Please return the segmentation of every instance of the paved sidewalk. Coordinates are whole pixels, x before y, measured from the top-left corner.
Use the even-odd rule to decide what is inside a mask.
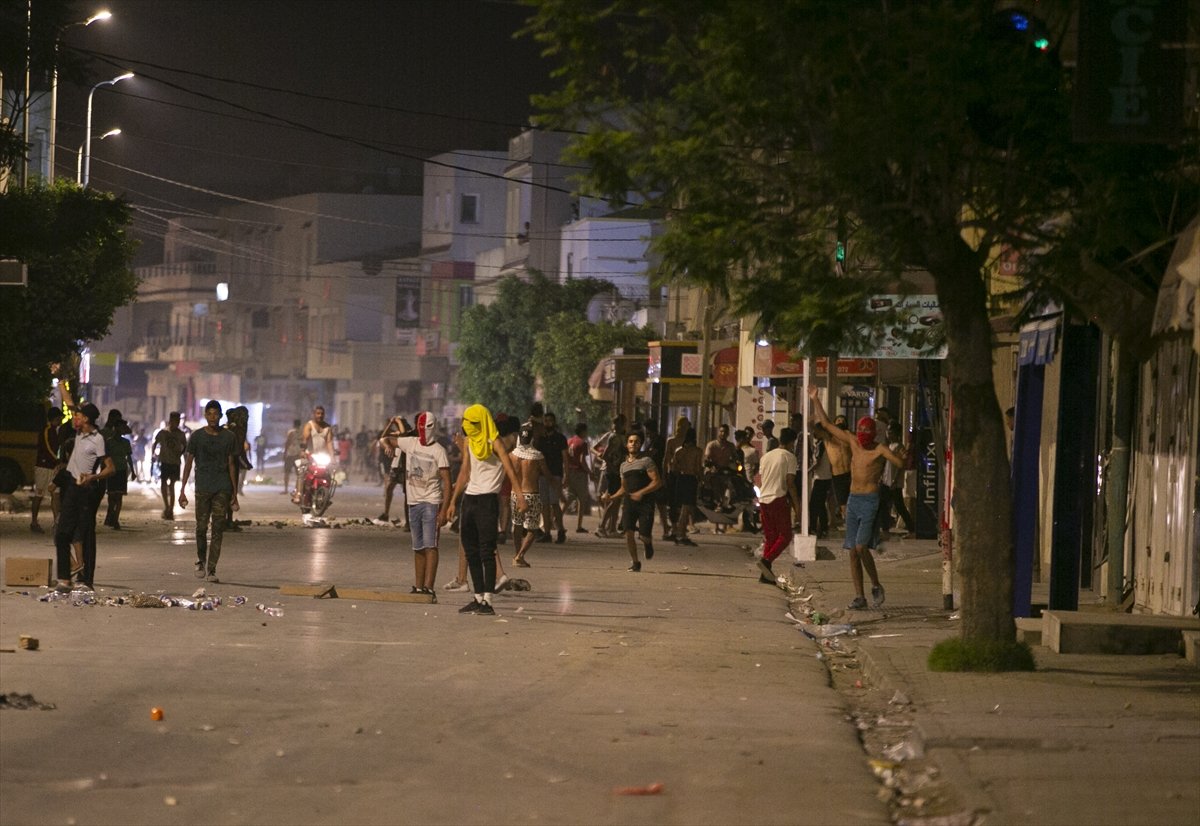
[[[956,616],[941,608],[941,553],[935,541],[892,541],[877,563],[888,601],[877,611],[844,611],[853,594],[848,563],[836,540],[821,542],[838,558],[807,563],[789,574],[809,603],[793,602],[798,614],[806,605],[829,615],[831,623],[853,623],[858,635],[835,638],[844,652],[857,658],[863,688],[856,690],[851,679],[841,681],[865,706],[878,712],[859,724],[869,751],[873,741],[887,754],[875,764],[882,775],[909,761],[932,766],[948,797],[924,816],[938,814],[947,820],[922,819],[920,807],[900,804],[920,800],[921,788],[897,793],[893,813],[914,823],[1009,824],[1200,824],[1200,671],[1177,655],[1117,656],[1056,653],[1035,645],[1036,673],[952,674],[929,672],[925,663],[934,644],[959,632]]]

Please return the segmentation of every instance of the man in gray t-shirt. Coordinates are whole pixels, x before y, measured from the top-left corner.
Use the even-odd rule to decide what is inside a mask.
[[[186,486],[194,464],[196,468],[196,539],[198,559],[196,563],[196,577],[206,577],[209,582],[217,583],[216,567],[221,553],[223,534],[230,510],[238,511],[236,457],[242,448],[235,435],[218,425],[223,411],[218,400],[209,400],[204,411],[206,426],[192,433],[188,442],[178,502],[182,508],[187,506]],[[211,521],[211,541],[208,535]]]
[[[641,454],[643,437],[640,431],[633,431],[625,437],[626,459],[620,466],[620,487],[612,494],[603,494],[602,500],[622,498],[623,506],[620,525],[625,535],[627,548],[632,561],[628,570],[635,573],[641,570],[635,535],[640,535],[645,551],[646,560],[650,560],[654,554],[652,539],[655,505],[654,499],[651,495],[663,485],[657,466],[651,457]]]

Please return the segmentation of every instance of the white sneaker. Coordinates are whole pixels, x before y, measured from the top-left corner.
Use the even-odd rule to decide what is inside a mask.
[[[470,586],[465,582],[461,582],[456,579],[446,583],[443,587],[444,590],[458,592],[465,592],[470,590]]]

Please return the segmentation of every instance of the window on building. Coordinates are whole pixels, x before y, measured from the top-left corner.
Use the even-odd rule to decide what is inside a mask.
[[[459,308],[464,309],[474,305],[473,287],[469,285],[462,285],[458,287],[459,304]]]
[[[479,221],[479,206],[480,196],[476,194],[464,194],[460,196],[459,222],[466,224],[477,224]]]

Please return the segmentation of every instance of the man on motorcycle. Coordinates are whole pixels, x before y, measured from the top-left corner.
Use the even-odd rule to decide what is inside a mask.
[[[329,464],[335,464],[337,456],[337,449],[333,428],[325,419],[325,409],[319,405],[314,407],[312,417],[303,427],[300,440],[306,467],[297,472],[297,487],[292,499],[304,507],[308,507],[310,492],[305,491],[307,472],[307,465],[311,463],[314,455],[323,453],[329,457]]]
[[[316,406],[313,410],[312,418],[303,427],[301,442],[305,451],[312,453],[326,452],[332,456],[336,456],[333,427],[325,421],[325,409],[321,406]]]

